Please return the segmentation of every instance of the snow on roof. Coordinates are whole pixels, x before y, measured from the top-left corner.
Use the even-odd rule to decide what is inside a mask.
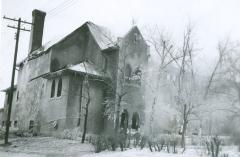
[[[42,46],[42,51],[45,51],[51,47],[59,42],[63,39],[65,39],[63,38],[67,35],[65,33],[64,35],[56,36],[51,40],[46,43]]]
[[[91,22],[87,22],[89,29],[95,40],[99,46],[102,50],[106,49],[110,47],[116,46],[116,39],[106,27],[99,26]]]
[[[32,52],[29,58],[34,58],[39,56],[46,52],[48,49],[64,40],[68,37],[70,36],[79,29],[85,25],[87,25],[89,29],[89,30],[96,42],[99,46],[101,50],[104,50],[111,47],[115,47],[116,45],[116,39],[109,30],[105,27],[99,26],[91,22],[87,22],[72,32],[67,34],[62,35],[55,37],[36,50]],[[18,63],[17,62],[17,66],[18,66],[28,58],[28,57]]]
[[[73,34],[76,30],[80,28],[86,24],[88,27],[95,40],[101,49],[102,50],[106,49],[110,47],[115,46],[114,37],[108,29],[104,27],[100,26],[97,25],[91,22],[87,22],[80,27],[75,30],[71,33],[58,36],[54,38],[46,43],[41,47],[33,52],[35,53],[33,54],[38,54],[42,52],[47,50],[53,46],[57,44],[65,39],[69,36]]]
[[[76,73],[85,74],[93,76],[95,76],[103,78],[107,78],[107,77],[104,73],[97,70],[95,66],[91,63],[85,62],[80,63],[75,65],[70,65],[67,67],[54,72],[50,72],[43,75],[40,77],[47,78],[51,78],[59,76],[66,72],[72,72]]]
[[[91,64],[87,62],[83,62],[69,67],[67,69],[72,71],[84,73],[92,75],[101,76],[102,76],[100,72],[97,71],[93,64]]]

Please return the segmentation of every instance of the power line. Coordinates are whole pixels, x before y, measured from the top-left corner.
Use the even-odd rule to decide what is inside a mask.
[[[49,15],[53,14],[57,12],[66,6],[72,3],[74,0],[66,0],[64,1],[54,8],[49,11],[48,14]]]
[[[49,0],[43,4],[38,8],[41,10],[45,10],[43,9],[51,3],[57,0],[50,0],[49,2]]]
[[[23,31],[27,31],[29,32],[30,30],[23,28],[21,28],[21,23],[30,24],[30,25],[34,24],[26,21],[22,21],[20,17],[18,20],[14,18],[10,18],[5,16],[2,18],[4,19],[16,22],[18,23],[17,27],[15,26],[6,25],[8,26],[6,27],[12,28],[17,30],[16,34],[16,38],[14,57],[12,71],[11,85],[9,94],[8,95],[8,103],[7,101],[8,106],[7,115],[6,126],[5,139],[5,143],[6,145],[10,143],[8,143],[9,132],[10,122],[11,112],[13,96],[14,86],[15,73],[16,67],[16,63],[17,57],[18,47],[20,32]]]
[[[64,11],[75,4],[75,3],[79,2],[76,0],[72,0],[72,1],[61,8],[58,9],[53,12],[52,11],[49,15],[49,13],[47,14],[49,18],[53,18],[54,17],[60,13]]]
[[[77,1],[74,2],[74,0],[70,3],[69,3],[60,10],[53,12],[55,13],[50,14],[50,16],[48,17],[53,18],[54,17],[60,13],[64,11],[75,4]]]

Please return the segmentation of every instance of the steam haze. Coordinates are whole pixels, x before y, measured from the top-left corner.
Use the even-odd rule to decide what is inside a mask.
[[[118,36],[122,36],[131,28],[133,20],[144,33],[146,27],[158,25],[159,28],[169,33],[176,43],[176,45],[181,45],[184,28],[189,21],[194,27],[195,36],[194,37],[197,44],[199,55],[196,69],[203,75],[213,68],[208,64],[215,61],[217,42],[222,39],[228,37],[235,40],[240,40],[240,21],[238,16],[240,15],[240,1],[236,0],[181,0],[170,0],[166,1],[160,0],[123,0],[119,1],[113,0],[105,0],[99,1],[95,0],[72,0],[64,6],[58,7],[65,0],[43,0],[39,1],[25,0],[1,0],[1,18],[4,14],[9,17],[21,18],[31,22],[31,13],[33,9],[39,9],[47,12],[44,29],[43,44],[51,40],[60,35],[69,33],[83,24],[84,22],[89,21],[107,27]],[[15,30],[6,27],[8,24],[13,25],[11,21],[1,19],[0,64],[0,90],[10,86],[12,64],[13,60],[13,55],[15,43],[14,36]],[[30,33],[21,31],[18,55],[18,62],[25,58],[28,53],[29,39]],[[0,93],[0,107],[3,107],[4,101],[4,93]],[[21,26],[30,29],[27,24]],[[155,54],[151,52],[154,59]],[[52,10],[57,7],[58,9]]]

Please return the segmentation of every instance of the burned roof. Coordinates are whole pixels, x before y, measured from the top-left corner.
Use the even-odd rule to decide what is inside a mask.
[[[115,38],[111,33],[106,27],[99,26],[91,22],[87,22],[88,27],[96,42],[98,44],[102,51],[103,50],[108,49],[108,48],[116,46],[116,40]]]
[[[19,66],[27,60],[35,59],[36,58],[44,54],[49,52],[49,49],[58,44],[59,44],[64,41],[75,33],[80,29],[85,26],[87,26],[89,30],[95,41],[101,50],[102,51],[119,48],[119,44],[116,37],[110,32],[110,30],[105,27],[97,25],[89,21],[87,22],[86,22],[78,28],[72,32],[68,34],[62,35],[54,38],[46,43],[41,47],[34,51],[26,58],[18,63],[17,62],[17,66]],[[131,28],[124,36],[125,38],[131,31],[135,30],[139,32],[141,34],[137,26],[135,26]]]
[[[32,52],[30,56],[18,63],[17,62],[17,66],[21,66],[19,65],[24,62],[27,59],[33,59],[38,57],[45,53],[47,53],[49,49],[58,44],[64,41],[71,36],[77,31],[82,28],[82,27],[87,26],[95,41],[99,47],[102,51],[107,49],[110,48],[117,47],[117,44],[116,39],[112,33],[106,27],[100,26],[88,21],[78,28],[72,32],[66,35],[58,36],[44,44],[43,46]]]
[[[34,51],[33,54],[37,54],[43,52],[41,51],[46,51],[50,48],[60,43],[72,35],[81,28],[86,25],[89,29],[89,30],[93,37],[96,42],[102,51],[108,48],[116,46],[115,45],[115,39],[114,37],[109,30],[105,27],[97,25],[91,22],[87,22],[69,34],[61,36],[56,37],[42,46],[42,47]]]

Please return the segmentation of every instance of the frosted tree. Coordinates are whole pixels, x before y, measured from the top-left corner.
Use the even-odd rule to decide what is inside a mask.
[[[181,54],[176,51],[172,40],[166,32],[160,30],[158,26],[157,26],[153,28],[147,28],[147,34],[146,32],[147,41],[153,49],[153,52],[155,52],[158,60],[158,65],[157,69],[153,71],[149,68],[146,72],[148,76],[145,77],[145,82],[148,89],[149,87],[151,94],[152,92],[152,98],[150,115],[150,119],[149,128],[151,136],[153,136],[154,129],[153,127],[155,119],[155,115],[156,105],[158,102],[159,95],[159,91],[162,86],[166,85],[166,83],[164,80],[168,72],[168,67],[176,63],[182,57]],[[152,77],[151,79],[152,74],[156,74],[157,75],[155,79],[151,81]]]
[[[238,42],[234,42],[232,41],[228,38],[224,39],[226,40],[220,41],[219,41],[217,49],[218,51],[218,56],[217,61],[214,68],[211,73],[206,88],[205,97],[215,97],[220,96],[223,100],[224,98],[225,103],[224,107],[219,107],[218,110],[224,111],[231,115],[232,122],[235,121],[239,121],[240,117],[240,54],[239,56],[240,47]]]
[[[182,48],[179,50],[182,56],[181,60],[179,60],[178,64],[179,68],[179,72],[177,80],[177,82],[175,86],[177,90],[175,97],[175,108],[178,114],[181,119],[182,124],[181,131],[181,147],[185,149],[185,138],[187,129],[190,121],[196,117],[197,117],[202,103],[201,100],[202,100],[200,88],[198,88],[195,79],[196,75],[194,71],[193,62],[193,56],[196,49],[195,50],[193,39],[193,29],[191,25],[188,25],[185,32],[184,32]]]

